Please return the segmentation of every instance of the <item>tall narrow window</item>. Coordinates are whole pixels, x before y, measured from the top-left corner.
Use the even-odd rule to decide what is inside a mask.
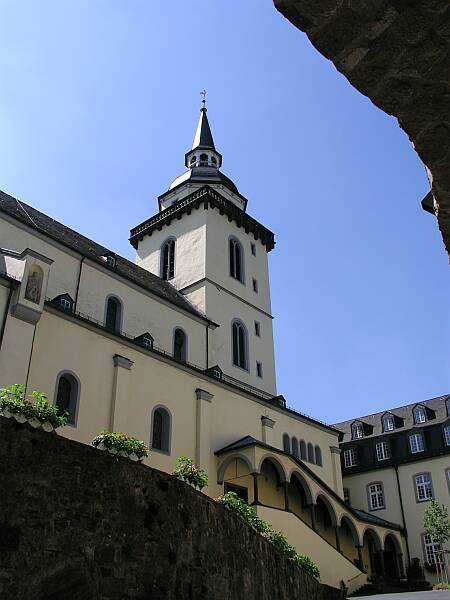
[[[173,355],[175,359],[183,362],[187,360],[187,340],[186,335],[182,329],[177,328],[174,330],[173,351]]]
[[[68,423],[72,425],[76,424],[77,407],[79,394],[79,385],[77,380],[71,373],[64,373],[59,376],[57,383],[56,396],[55,403],[58,409],[58,413],[61,414],[67,413]]]
[[[161,249],[161,278],[164,280],[168,280],[174,278],[175,268],[175,239],[168,239],[163,245]]]
[[[359,439],[363,438],[364,434],[363,426],[362,423],[353,423],[351,427],[352,437],[352,439]]]
[[[424,444],[423,437],[421,433],[418,433],[410,435],[409,440],[411,453],[418,453],[424,451]]]
[[[430,565],[436,565],[436,557],[435,552],[441,549],[440,544],[433,541],[433,540],[429,534],[424,534],[423,536],[424,556],[424,561]]]
[[[350,489],[348,488],[343,488],[344,499],[344,503],[349,506],[351,506],[351,502]]]
[[[239,241],[235,238],[230,238],[229,243],[229,264],[230,276],[243,283],[244,279],[243,258],[243,250],[241,245]]]
[[[247,334],[244,325],[239,321],[234,321],[232,324],[232,354],[233,364],[243,369],[248,369],[247,344]]]
[[[377,460],[380,461],[389,459],[391,455],[390,452],[390,447],[388,443],[388,442],[383,441],[385,442],[380,442],[376,444],[376,452]]]
[[[450,426],[446,426],[443,428],[443,432],[445,444],[446,446],[450,446]]]
[[[110,330],[116,332],[120,332],[121,314],[121,303],[117,298],[109,297],[107,301],[106,309],[105,326]]]
[[[304,440],[300,440],[300,456],[302,460],[306,460],[307,458],[306,444]]]
[[[394,430],[395,428],[394,418],[393,415],[389,414],[385,414],[382,418],[382,428],[384,432],[389,432]]]
[[[297,459],[299,456],[299,448],[298,441],[296,437],[293,437],[292,440],[292,453]]]
[[[385,508],[384,494],[383,487],[382,483],[373,483],[368,486],[368,492],[369,508],[371,511],[383,509]]]
[[[262,363],[258,361],[256,361],[256,372],[258,377],[261,378],[263,377],[263,372]]]
[[[321,466],[322,466],[322,454],[321,449],[317,444],[315,447],[315,461],[316,465]]]
[[[163,452],[170,453],[170,440],[171,420],[170,413],[163,407],[158,407],[153,410],[151,428],[151,448]]]
[[[344,451],[344,465],[346,468],[356,466],[357,464],[357,458],[356,449],[352,448]]]
[[[426,422],[426,412],[424,407],[422,406],[416,406],[413,411],[414,421],[415,424],[421,424]]]
[[[287,433],[283,434],[283,451],[290,454],[291,452],[291,447],[290,438],[288,434]]]
[[[314,464],[315,460],[314,451],[312,443],[308,443],[307,447],[308,461]]]
[[[424,474],[416,475],[415,478],[416,498],[417,502],[422,502],[427,501],[433,498],[433,493],[431,475],[428,473],[422,473]]]

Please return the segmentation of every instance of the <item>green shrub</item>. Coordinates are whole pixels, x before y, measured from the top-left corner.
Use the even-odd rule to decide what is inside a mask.
[[[294,562],[298,565],[306,572],[317,579],[321,578],[318,566],[307,556],[298,554],[296,548],[290,544],[282,532],[273,530],[272,526],[257,515],[255,510],[250,506],[235,493],[230,491],[218,498],[218,502],[232,511],[274,545],[290,560]]]
[[[445,583],[441,583],[433,585],[433,591],[444,590],[450,590],[450,585]]]
[[[25,389],[23,385],[15,384],[10,386],[0,389],[0,410],[7,410],[13,414],[23,414],[27,419],[34,418],[38,419],[41,423],[50,422],[54,428],[67,424],[67,413],[60,414],[56,405],[49,403],[47,397],[42,393],[34,390],[27,399],[25,396]]]
[[[110,432],[103,430],[100,435],[96,436],[92,441],[92,446],[97,447],[102,443],[107,450],[115,449],[118,453],[123,452],[129,455],[133,453],[137,455],[138,458],[142,458],[148,456],[148,449],[144,442],[120,432]]]
[[[193,460],[185,456],[178,456],[176,466],[172,474],[185,481],[201,490],[208,485],[208,476],[205,470],[199,469],[194,465]]]

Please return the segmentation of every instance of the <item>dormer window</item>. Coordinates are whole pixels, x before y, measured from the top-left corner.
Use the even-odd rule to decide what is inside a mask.
[[[59,304],[62,309],[67,311],[71,311],[72,307],[72,304],[69,299],[65,297],[61,297],[59,300]]]
[[[395,427],[394,415],[390,414],[385,414],[382,418],[382,428],[383,432],[387,432],[394,431]]]
[[[142,345],[147,348],[151,349],[153,346],[153,340],[150,336],[144,335],[142,339]]]
[[[427,419],[426,414],[425,408],[422,406],[416,406],[413,411],[414,423],[417,424],[421,424],[425,423]]]
[[[353,439],[360,439],[364,437],[364,433],[363,424],[361,423],[353,423],[351,428],[352,438]]]
[[[115,256],[109,254],[105,256],[105,261],[108,266],[114,268],[116,265],[116,260]]]

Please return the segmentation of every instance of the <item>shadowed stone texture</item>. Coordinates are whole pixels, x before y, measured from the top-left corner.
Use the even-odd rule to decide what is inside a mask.
[[[298,28],[306,33],[313,45],[345,75],[352,85],[388,114],[396,116],[402,129],[407,133],[421,159],[427,168],[437,206],[437,219],[447,251],[450,252],[450,3],[446,0],[274,0],[275,7]]]
[[[0,599],[19,600],[182,600],[187,599],[232,600],[316,600],[339,597],[338,591],[321,585],[288,560],[274,547],[222,506],[169,475],[52,434],[45,433],[0,417]]]

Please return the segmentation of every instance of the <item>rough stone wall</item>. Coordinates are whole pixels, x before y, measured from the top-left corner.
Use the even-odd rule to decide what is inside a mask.
[[[162,472],[118,458],[53,434],[48,434],[0,417],[0,598],[11,600],[160,600],[204,599],[209,600],[303,600],[322,600],[321,585],[283,557],[274,547],[223,507],[181,482]],[[327,590],[323,597],[334,598],[333,590]]]
[[[434,196],[438,205],[438,221],[446,249],[450,253],[450,3],[446,0],[274,0],[275,7],[298,28],[306,33],[312,43],[325,57],[329,58],[354,87],[372,100],[374,104],[390,115],[396,116],[402,129],[407,133],[417,152],[429,171]]]

